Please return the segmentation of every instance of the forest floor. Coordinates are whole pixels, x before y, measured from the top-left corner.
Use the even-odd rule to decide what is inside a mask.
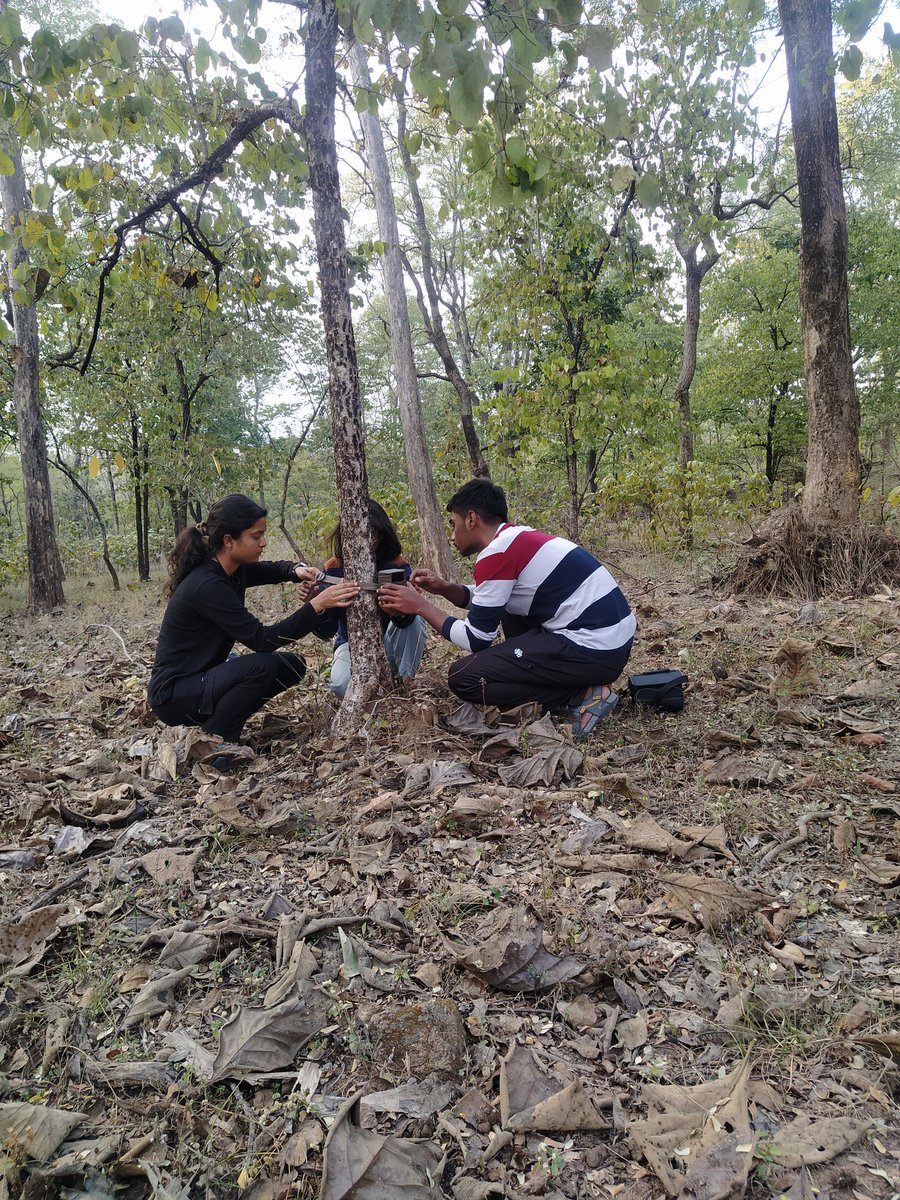
[[[412,690],[382,700],[360,738],[340,741],[328,732],[334,706],[320,665],[327,647],[302,643],[313,667],[306,682],[249,724],[259,755],[226,776],[202,764],[196,731],[163,729],[143,702],[161,610],[158,588],[109,597],[105,579],[57,617],[0,617],[0,1144],[6,1156],[0,1196],[32,1200],[339,1197],[578,1197],[854,1200],[900,1196],[900,609],[896,595],[800,603],[733,599],[688,579],[621,576],[641,623],[630,671],[677,665],[690,677],[684,712],[669,716],[621,704],[587,744],[573,745],[565,724],[460,710],[443,685],[452,648],[434,637]],[[250,597],[262,617],[291,598],[268,588]]]

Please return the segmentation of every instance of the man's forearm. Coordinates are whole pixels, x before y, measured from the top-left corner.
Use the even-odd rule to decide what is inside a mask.
[[[437,633],[443,634],[443,629],[448,617],[448,615],[446,611],[422,597],[418,608],[418,612]]]
[[[469,599],[469,590],[461,584],[451,582],[447,582],[441,594],[451,603],[460,608],[467,608]]]

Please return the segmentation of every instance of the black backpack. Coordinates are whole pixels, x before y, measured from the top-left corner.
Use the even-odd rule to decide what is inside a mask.
[[[628,677],[628,691],[634,704],[666,712],[677,712],[682,710],[684,706],[683,684],[687,682],[687,678],[680,670],[658,670]]]

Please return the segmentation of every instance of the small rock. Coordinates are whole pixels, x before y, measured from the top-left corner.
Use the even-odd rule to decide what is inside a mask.
[[[806,602],[801,607],[796,621],[796,625],[808,625],[815,626],[820,624],[823,619],[820,613],[813,602]]]
[[[378,1071],[419,1079],[435,1074],[442,1078],[456,1078],[465,1064],[465,1037],[463,1023],[456,1004],[442,996],[419,1004],[406,1005],[396,1002],[362,1005],[357,1018],[364,1027],[366,1039],[372,1047]]]

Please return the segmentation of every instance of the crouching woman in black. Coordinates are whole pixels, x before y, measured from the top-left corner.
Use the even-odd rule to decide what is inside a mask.
[[[349,580],[319,592],[280,622],[266,627],[245,608],[244,598],[247,587],[288,582],[308,583],[316,578],[316,568],[284,561],[260,562],[266,543],[266,509],[245,495],[231,494],[211,505],[206,522],[181,532],[169,560],[168,603],[161,628],[148,691],[148,702],[158,718],[167,725],[197,725],[222,740],[217,753],[224,756],[235,749],[246,720],[267,701],[299,682],[306,670],[302,657],[280,648],[311,632],[324,609],[349,605],[359,593],[356,583]],[[228,657],[236,641],[253,650],[253,654]]]

